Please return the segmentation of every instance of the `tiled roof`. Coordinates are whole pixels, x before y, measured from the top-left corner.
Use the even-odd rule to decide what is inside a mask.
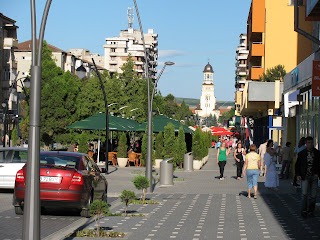
[[[29,52],[27,51],[32,51],[32,42],[33,41],[29,40],[18,44],[18,49],[14,50],[17,51],[24,51]],[[67,53],[67,52],[52,45],[48,44],[49,49],[50,49],[54,52],[63,52]],[[36,41],[37,43],[38,45],[38,40]]]
[[[14,23],[16,23],[16,21],[6,16],[1,13],[0,12],[0,17],[5,19]]]

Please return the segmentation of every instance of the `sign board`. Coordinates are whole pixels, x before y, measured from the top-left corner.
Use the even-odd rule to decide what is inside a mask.
[[[313,61],[313,65],[312,80],[312,96],[315,97],[319,97],[320,95],[320,61]]]

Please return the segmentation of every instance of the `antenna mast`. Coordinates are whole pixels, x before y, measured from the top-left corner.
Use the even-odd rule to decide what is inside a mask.
[[[134,16],[133,11],[133,7],[128,7],[127,13],[128,17],[128,29],[133,28]]]

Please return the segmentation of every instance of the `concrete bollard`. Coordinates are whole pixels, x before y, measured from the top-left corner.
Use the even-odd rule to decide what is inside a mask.
[[[162,161],[161,160],[160,167],[160,187],[171,186],[173,186],[173,164],[168,162],[169,161],[173,159],[174,158],[168,158],[170,159],[166,159]]]
[[[189,172],[193,171],[193,157],[192,152],[188,152],[190,153],[186,153],[184,156],[184,171]]]

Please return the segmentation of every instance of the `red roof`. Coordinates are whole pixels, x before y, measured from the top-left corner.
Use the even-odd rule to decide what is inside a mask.
[[[32,50],[32,42],[33,41],[29,40],[18,44],[18,49],[17,49],[14,51],[31,52]],[[65,52],[65,53],[67,52],[63,50],[56,47],[52,45],[48,44],[49,49],[50,49],[54,52]],[[37,43],[38,45],[38,40],[36,41]]]

